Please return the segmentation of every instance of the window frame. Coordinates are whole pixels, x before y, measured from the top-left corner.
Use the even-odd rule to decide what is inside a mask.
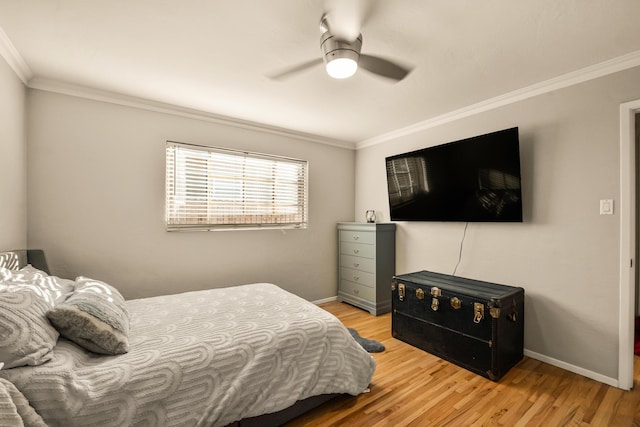
[[[167,140],[165,144],[165,226],[167,231],[204,231],[272,229],[307,229],[309,220],[308,209],[309,203],[308,191],[309,161],[271,154]],[[179,207],[183,208],[182,215],[177,214]]]

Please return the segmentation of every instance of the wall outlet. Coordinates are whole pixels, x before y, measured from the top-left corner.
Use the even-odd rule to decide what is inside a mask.
[[[600,200],[600,214],[603,215],[612,215],[614,212],[614,201],[610,199],[602,199],[604,200]]]

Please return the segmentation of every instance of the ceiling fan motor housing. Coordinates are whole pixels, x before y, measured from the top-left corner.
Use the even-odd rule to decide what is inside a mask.
[[[321,37],[321,47],[325,64],[339,58],[346,58],[351,59],[357,63],[359,59],[362,45],[362,36],[360,35],[353,41],[342,40],[336,37],[328,31],[325,31]]]

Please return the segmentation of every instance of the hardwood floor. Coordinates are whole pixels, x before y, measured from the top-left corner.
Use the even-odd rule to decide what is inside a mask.
[[[640,359],[636,357],[634,376],[635,388],[629,392],[618,389],[527,357],[512,369],[497,384],[391,337],[391,314],[375,317],[364,311],[343,303],[331,302],[320,306],[338,317],[346,326],[356,328],[361,336],[378,340],[385,345],[387,351],[373,355],[378,365],[369,392],[356,396],[340,397],[288,423],[288,427],[301,426],[458,426],[640,426]]]

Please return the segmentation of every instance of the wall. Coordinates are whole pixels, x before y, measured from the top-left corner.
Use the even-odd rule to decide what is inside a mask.
[[[355,151],[230,126],[31,89],[29,96],[29,184],[28,241],[30,246],[46,249],[53,273],[65,277],[85,275],[112,283],[128,298],[133,298],[257,282],[272,282],[311,301],[335,296],[337,292],[336,222],[353,219]],[[309,160],[310,226],[305,230],[276,230],[197,232],[166,232],[164,222],[164,146],[166,139],[289,156]]]
[[[635,241],[640,243],[640,209],[638,209],[638,205],[640,202],[640,174],[636,172],[635,192],[636,190],[636,208]],[[635,115],[635,137],[636,145],[635,154],[636,158],[635,162],[636,166],[636,171],[640,171],[640,113]],[[636,268],[635,271],[635,291],[636,299],[635,314],[636,316],[640,315],[640,269]],[[635,255],[636,263],[640,258],[640,246],[636,243]]]
[[[0,251],[7,250],[25,248],[27,241],[27,197],[26,188],[27,184],[26,131],[25,111],[26,105],[26,89],[18,77],[0,55],[0,184],[0,199],[2,208],[0,208]]]
[[[610,383],[616,381],[618,364],[619,234],[619,215],[599,215],[599,199],[619,199],[619,104],[640,98],[640,69],[636,68],[552,92],[360,150],[356,153],[356,219],[363,220],[365,209],[377,209],[384,220],[389,218],[384,160],[387,156],[518,125],[520,132],[521,159],[524,211],[524,223],[469,223],[462,250],[462,257],[456,275],[524,287],[526,292],[525,319],[525,348],[528,355],[565,365]],[[457,264],[465,223],[417,223],[399,222],[397,234],[397,274],[424,269],[451,274]]]

